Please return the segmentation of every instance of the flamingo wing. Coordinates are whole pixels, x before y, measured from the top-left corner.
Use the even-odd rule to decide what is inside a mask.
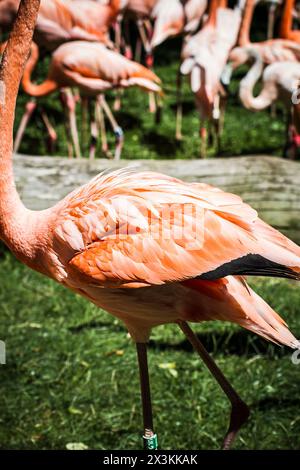
[[[64,261],[75,275],[83,275],[90,283],[113,287],[132,287],[162,284],[196,278],[210,280],[237,274],[269,275],[293,278],[299,278],[300,248],[263,222],[259,220],[255,211],[236,196],[203,184],[192,184],[151,172],[141,173],[118,171],[109,175],[99,176],[65,201],[65,207],[61,221],[57,221],[56,236],[59,250],[66,256]]]

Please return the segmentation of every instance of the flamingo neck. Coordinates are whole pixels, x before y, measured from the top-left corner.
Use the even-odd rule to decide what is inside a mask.
[[[253,92],[255,86],[262,74],[263,70],[263,61],[261,56],[257,51],[249,50],[249,58],[254,57],[255,61],[245,77],[241,80],[240,85],[239,94],[241,101],[246,108],[251,110],[256,111],[262,110],[269,106],[275,98],[273,95],[272,90],[269,90],[265,85],[258,96],[254,98]]]
[[[280,26],[280,36],[283,38],[288,38],[289,34],[292,29],[292,13],[295,1],[296,0],[285,0],[283,10]]]
[[[0,237],[16,255],[20,259],[29,264],[34,257],[35,245],[33,238],[33,234],[36,226],[33,213],[24,207],[17,192],[14,181],[12,162],[13,140],[13,128],[17,95],[25,61],[28,54],[39,6],[39,0],[22,0],[18,14],[0,64]]]
[[[22,86],[25,92],[31,96],[38,97],[44,96],[54,91],[58,88],[57,83],[49,78],[48,78],[42,83],[38,85],[34,84],[31,80],[31,76],[34,69],[38,61],[39,57],[39,51],[38,46],[34,43],[32,43],[30,56],[25,66],[22,81]]]
[[[239,36],[238,41],[238,45],[240,46],[244,46],[250,44],[250,31],[253,14],[255,6],[255,0],[246,0],[246,3],[242,20]]]

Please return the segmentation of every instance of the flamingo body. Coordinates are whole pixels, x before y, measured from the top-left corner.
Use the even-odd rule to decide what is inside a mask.
[[[233,321],[275,341],[294,346],[295,340],[275,313],[249,289],[243,279],[233,275],[244,274],[280,275],[295,278],[299,278],[300,249],[282,235],[258,219],[256,211],[242,202],[240,198],[204,184],[190,184],[164,175],[148,172],[119,171],[106,175],[101,175],[68,196],[55,207],[43,214],[43,225],[47,232],[39,235],[45,245],[38,253],[41,271],[123,320],[135,341],[142,342],[148,338],[151,328],[157,325],[182,320],[199,321],[215,319]],[[250,255],[255,255],[263,266],[254,267]],[[273,323],[278,326],[274,329],[270,327]]]
[[[36,55],[29,61],[25,69],[22,83],[26,92],[34,96],[39,96],[49,93],[58,88],[73,86],[79,87],[82,93],[93,96],[112,88],[119,87],[128,88],[126,87],[137,85],[150,91],[160,92],[159,79],[154,73],[141,65],[126,58],[120,54],[109,49],[103,44],[94,42],[90,43],[83,41],[74,41],[61,45],[52,55],[52,59],[50,65],[47,79],[44,84],[36,85],[31,84],[30,79],[31,71],[35,64],[37,59]]]

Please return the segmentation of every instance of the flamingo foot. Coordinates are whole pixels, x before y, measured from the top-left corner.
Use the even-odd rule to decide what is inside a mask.
[[[241,400],[231,404],[232,406],[230,420],[230,424],[227,432],[223,441],[222,450],[229,450],[235,439],[237,434],[241,428],[248,420],[250,414],[250,410],[248,406]]]

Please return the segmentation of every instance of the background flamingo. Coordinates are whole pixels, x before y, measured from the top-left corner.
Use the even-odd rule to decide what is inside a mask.
[[[105,309],[122,320],[136,343],[139,362],[146,447],[156,448],[157,442],[153,428],[146,346],[152,327],[165,323],[176,322],[193,345],[232,403],[231,422],[224,441],[224,448],[229,448],[237,432],[249,414],[248,408],[231,386],[186,322],[214,319],[233,321],[271,340],[298,349],[300,345],[279,316],[247,286],[242,274],[281,276],[300,280],[300,248],[259,219],[256,212],[238,197],[203,184],[186,183],[164,175],[147,172],[118,171],[107,175],[99,175],[87,184],[73,192],[55,206],[43,211],[29,211],[22,203],[15,188],[12,168],[13,126],[16,99],[22,72],[29,49],[39,4],[39,0],[23,0],[0,67],[0,80],[3,92],[0,104],[1,133],[0,137],[0,171],[7,176],[0,183],[0,236],[19,260],[31,268],[57,281]],[[178,237],[172,229],[178,229],[178,220],[185,231]],[[200,223],[205,237],[194,233]],[[175,211],[174,204],[180,208],[180,214]],[[193,209],[184,212],[184,206]]]
[[[226,2],[217,0],[212,0],[208,19],[203,28],[196,34],[190,37],[183,46],[182,53],[182,64],[180,70],[182,74],[190,76],[191,86],[193,92],[195,93],[196,105],[200,115],[201,155],[206,156],[206,130],[204,126],[205,121],[213,122],[216,127],[217,135],[220,135],[219,128],[222,104],[220,106],[221,96],[225,94],[220,81],[222,73],[227,61],[229,53],[236,42],[240,24],[241,16],[239,8],[232,10],[226,7]],[[176,135],[179,140],[181,137],[181,106],[179,106],[179,111],[177,114],[177,124]]]
[[[257,51],[249,49],[249,57],[253,57],[255,60],[254,64],[240,83],[239,94],[241,101],[246,108],[255,111],[260,111],[268,107],[279,99],[284,103],[290,116],[289,121],[287,140],[285,148],[285,153],[295,158],[295,153],[296,149],[299,145],[298,140],[300,132],[300,104],[292,104],[292,94],[299,87],[300,73],[300,63],[283,61],[273,63],[267,66],[264,71],[262,79],[263,85],[261,90],[258,96],[254,97],[253,92],[255,86],[262,74],[264,64],[261,56]]]
[[[158,93],[162,90],[159,85],[160,80],[154,73],[138,63],[129,60],[115,51],[110,50],[103,44],[94,42],[90,43],[83,41],[74,41],[62,45],[53,53],[47,79],[42,84],[36,85],[31,82],[31,74],[38,59],[38,49],[36,45],[32,46],[31,56],[25,67],[22,83],[24,90],[30,95],[35,97],[44,96],[64,87],[78,87],[82,95],[89,96],[96,96],[114,88],[127,88],[133,86],[138,86],[144,90]],[[115,158],[120,158],[123,141],[123,133],[113,117],[103,97],[97,104],[102,106],[113,127],[116,137],[116,147]],[[71,101],[68,106],[70,129],[76,156],[81,157],[78,135],[76,127],[75,106],[74,100],[69,97]]]
[[[287,61],[298,61],[300,58],[300,51],[298,45],[293,41],[285,39],[272,39],[253,43],[250,39],[250,30],[253,17],[253,13],[258,0],[246,0],[244,12],[241,25],[238,42],[238,46],[232,50],[229,57],[229,61],[233,69],[233,70],[244,63],[248,60],[248,53],[246,49],[250,47],[257,50],[263,59],[264,63],[269,64],[280,60]]]

